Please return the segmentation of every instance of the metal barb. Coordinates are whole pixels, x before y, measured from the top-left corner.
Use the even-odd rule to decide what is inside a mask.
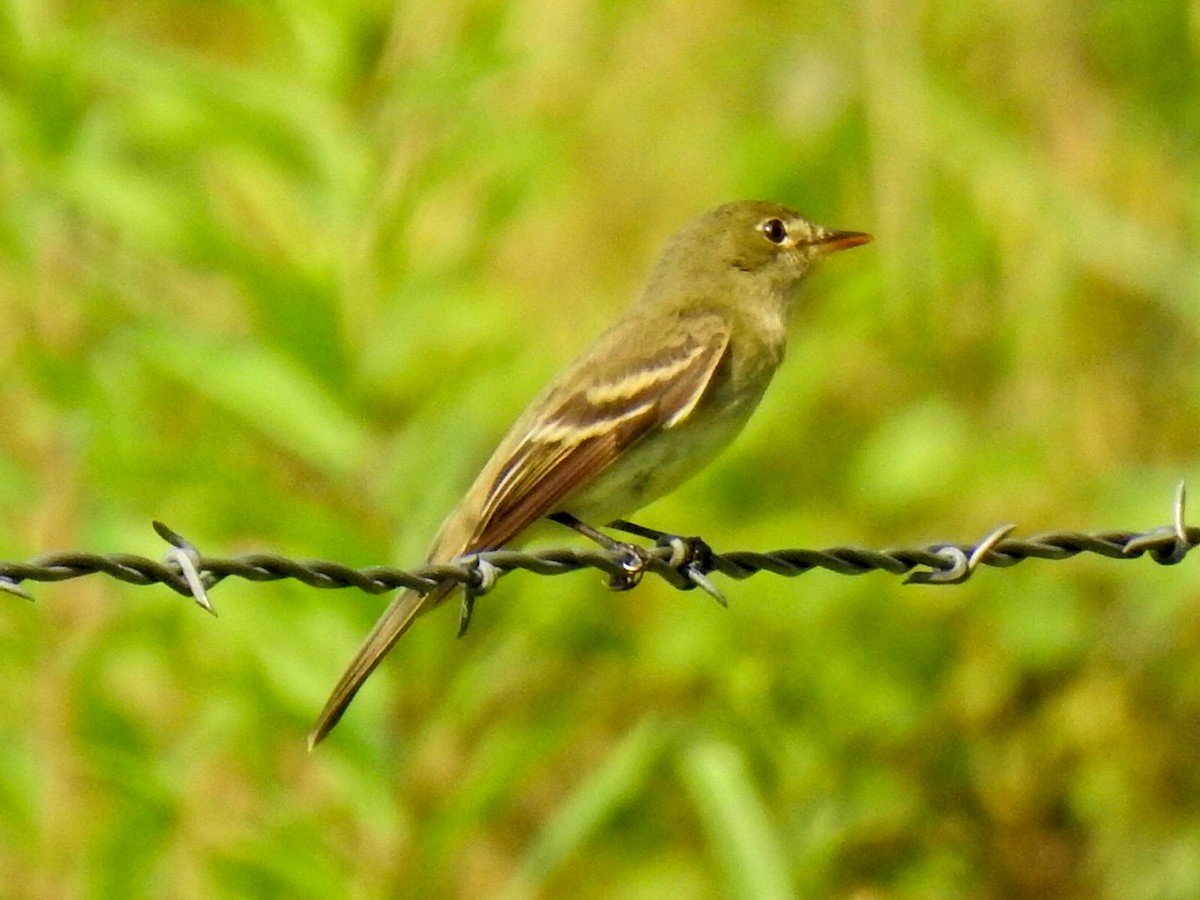
[[[472,594],[469,589],[464,590],[460,600],[458,621],[456,637],[461,638],[465,635],[469,627],[474,611],[475,595]]]
[[[945,568],[921,570],[914,571],[904,578],[903,584],[957,584],[966,580],[970,573],[968,556],[963,550],[955,546],[948,546],[933,551],[939,556],[946,560],[948,564]]]
[[[992,551],[1016,528],[1015,524],[1007,524],[996,527],[983,538],[971,551],[969,555],[959,547],[951,546],[942,548],[936,552],[951,563],[947,568],[916,571],[907,576],[903,583],[932,584],[937,585],[960,584],[969,579]]]
[[[671,550],[671,555],[666,562],[667,566],[673,569],[677,569],[689,560],[690,549],[687,541],[676,535],[663,535],[658,538],[659,546],[665,546]]]
[[[31,601],[35,600],[31,594],[17,582],[5,577],[0,577],[0,592],[5,592],[22,598]]]
[[[1181,480],[1177,486],[1173,507],[1173,521],[1174,541],[1169,551],[1152,554],[1155,561],[1164,565],[1174,565],[1179,563],[1185,558],[1191,547],[1185,522],[1186,514],[1187,488],[1185,480]]]
[[[690,581],[715,600],[722,608],[728,608],[728,601],[721,590],[708,578],[706,573],[694,564],[689,564],[684,571]]]
[[[471,577],[463,582],[464,589],[460,603],[457,637],[461,638],[466,634],[472,618],[476,599],[491,591],[495,586],[503,571],[487,560],[477,555],[470,555],[459,560],[463,565],[468,566]]]
[[[201,556],[193,544],[161,522],[153,521],[152,525],[157,534],[173,546],[165,553],[164,560],[166,564],[176,566],[186,582],[195,603],[214,616],[218,614],[209,599],[199,571]]]
[[[697,587],[713,598],[721,606],[727,608],[729,603],[723,593],[707,576],[712,567],[713,551],[700,537],[684,538],[677,535],[659,534],[657,538],[657,546],[670,549],[672,555],[664,562],[667,567],[683,575],[687,580],[682,587]]]
[[[1186,525],[1186,483],[1181,480],[1177,486],[1172,506],[1172,525],[1152,529],[1146,533],[1130,536],[1123,548],[1123,556],[1136,557],[1148,552],[1155,562],[1162,565],[1175,565],[1182,561],[1194,545]]]
[[[985,536],[976,547],[969,557],[968,564],[969,573],[973,573],[992,550],[996,548],[1004,538],[1008,536],[1016,527],[1015,523],[1009,523],[995,528]]]

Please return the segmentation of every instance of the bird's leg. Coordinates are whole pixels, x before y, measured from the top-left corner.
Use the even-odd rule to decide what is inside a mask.
[[[643,538],[654,540],[656,547],[668,547],[673,553],[667,564],[686,578],[684,589],[699,587],[723,606],[727,605],[726,597],[707,576],[714,568],[714,553],[709,545],[699,536],[685,537],[653,529],[625,520],[620,519],[609,523],[607,527]],[[627,574],[615,574],[610,578],[609,587],[615,590],[628,590],[639,582],[650,558],[645,548],[628,542],[617,541],[568,513],[561,512],[548,516],[551,520],[571,528],[608,550],[625,553],[632,560],[624,566]]]
[[[614,590],[629,590],[640,582],[649,558],[646,549],[636,544],[615,540],[567,512],[558,512],[547,516],[550,520],[568,527],[596,543],[606,550],[624,555],[627,561],[621,563],[623,572],[611,574],[608,586]]]
[[[657,543],[664,538],[673,537],[670,534],[623,519],[619,519],[608,523],[607,527],[626,533],[653,540]]]

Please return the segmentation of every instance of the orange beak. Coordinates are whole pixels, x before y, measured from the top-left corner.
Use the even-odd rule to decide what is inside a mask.
[[[826,253],[830,253],[852,248],[871,242],[874,238],[868,233],[848,231],[830,231],[820,235],[813,243],[818,246]]]

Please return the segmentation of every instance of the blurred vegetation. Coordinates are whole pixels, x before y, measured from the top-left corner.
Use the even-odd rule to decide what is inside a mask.
[[[877,243],[831,262],[806,290],[789,360],[749,430],[713,470],[639,517],[732,548],[969,539],[996,526],[1141,529],[1167,521],[1173,483],[1199,477],[1200,8],[1193,0],[790,3],[382,2],[8,0],[0,17],[0,557],[18,560],[52,548],[161,553],[148,521],[161,517],[212,554],[264,549],[362,564],[412,561],[521,405],[628,300],[663,240],[688,217],[727,199],[752,195],[790,203],[828,225],[874,231]],[[422,621],[372,681],[332,739],[310,756],[303,740],[315,712],[384,600],[283,585],[222,584],[213,621],[159,588],[138,589],[97,578],[36,588],[36,606],[0,598],[0,895],[15,897],[493,897],[1196,898],[1200,888],[1200,568],[1083,560],[985,572],[962,588],[904,588],[888,576],[760,578],[729,586],[731,610],[654,585],[611,596],[594,576],[514,577],[480,604],[471,634],[456,642],[451,608]]]

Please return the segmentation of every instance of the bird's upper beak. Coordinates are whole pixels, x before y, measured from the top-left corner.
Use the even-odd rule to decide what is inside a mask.
[[[850,231],[826,231],[822,230],[813,242],[814,246],[818,247],[823,253],[830,253],[852,248],[868,243],[873,240],[873,236],[867,233]]]

